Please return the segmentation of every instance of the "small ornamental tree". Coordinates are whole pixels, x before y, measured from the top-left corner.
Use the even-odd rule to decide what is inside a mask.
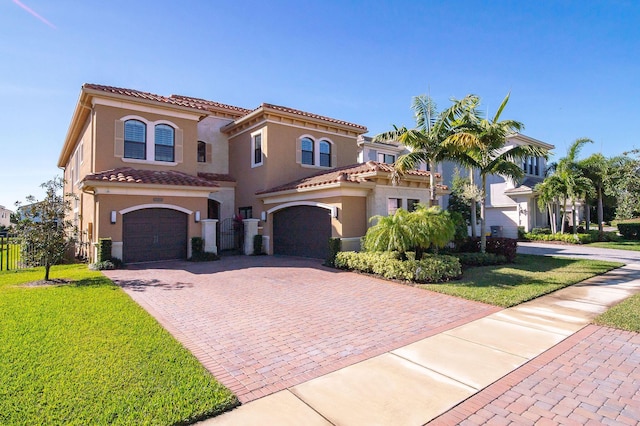
[[[61,193],[64,186],[64,180],[59,176],[40,185],[46,192],[45,198],[39,202],[33,195],[26,197],[27,204],[16,203],[21,214],[17,226],[17,232],[22,244],[22,260],[29,265],[40,265],[45,267],[44,281],[48,281],[51,266],[60,262],[68,251],[75,241],[76,228],[71,221],[66,219],[66,213],[71,210],[70,200],[74,195],[65,196]]]

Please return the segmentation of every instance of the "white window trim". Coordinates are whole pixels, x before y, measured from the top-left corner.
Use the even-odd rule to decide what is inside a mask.
[[[301,143],[302,139],[306,138],[310,139],[313,143],[314,149],[313,156],[314,154],[314,164],[303,164],[301,158],[298,164],[302,167],[307,168],[326,170],[331,169],[337,167],[337,165],[333,164],[336,157],[335,147],[335,143],[329,138],[324,136],[317,138],[311,135],[307,134],[303,134],[298,137],[297,141],[296,150],[301,150]],[[330,161],[330,166],[320,166],[320,141],[325,141],[329,143],[331,148]]]
[[[174,166],[178,164],[177,162],[155,161],[155,126],[161,124],[170,125],[174,130],[174,160],[176,156],[176,147],[175,134],[179,127],[171,121],[165,120],[150,121],[142,117],[135,115],[129,115],[119,119],[124,123],[129,120],[136,120],[144,123],[146,127],[146,151],[145,153],[146,159],[135,159],[123,157],[120,159],[124,162],[142,164],[165,165],[170,166]]]
[[[258,167],[263,165],[264,161],[265,147],[265,140],[263,132],[264,128],[250,134],[251,139],[250,148],[250,159],[252,168]],[[261,143],[261,161],[257,163],[255,161],[255,137],[260,135]]]

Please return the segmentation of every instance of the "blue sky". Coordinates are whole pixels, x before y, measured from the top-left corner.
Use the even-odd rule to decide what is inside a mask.
[[[41,197],[40,184],[61,172],[55,167],[81,85],[87,82],[131,88],[163,95],[178,94],[200,97],[252,109],[265,102],[283,105],[366,125],[371,135],[390,129],[393,124],[412,126],[413,118],[409,108],[412,96],[429,93],[443,110],[450,104],[449,98],[474,93],[482,97],[485,110],[492,113],[509,90],[512,98],[502,117],[523,121],[526,135],[556,145],[556,157],[564,155],[569,144],[578,137],[591,137],[596,143],[584,149],[583,156],[599,151],[609,157],[640,146],[635,127],[640,115],[640,2],[634,1],[301,1],[138,1],[0,0],[0,114],[3,129],[2,158],[0,165],[0,204],[10,208],[29,193]]]

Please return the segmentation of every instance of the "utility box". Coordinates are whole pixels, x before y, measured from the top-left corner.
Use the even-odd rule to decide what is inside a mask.
[[[491,226],[491,237],[502,237],[503,235],[503,226]]]

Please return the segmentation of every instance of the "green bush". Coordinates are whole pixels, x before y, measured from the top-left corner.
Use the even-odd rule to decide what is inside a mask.
[[[327,258],[325,261],[325,265],[331,267],[335,267],[335,259],[337,254],[341,249],[341,238],[329,238],[328,245],[329,243],[329,253]]]
[[[640,240],[640,222],[627,222],[623,223],[618,223],[617,227],[619,232],[625,239],[632,240]]]
[[[521,240],[525,238],[525,230],[524,226],[518,226],[517,229],[517,235],[519,240]]]
[[[525,234],[525,238],[532,241],[555,241],[573,244],[588,244],[597,241],[597,231],[595,231],[595,234],[584,234],[586,233],[574,234],[565,233],[563,234],[559,233],[553,234],[537,234],[529,233]]]
[[[218,255],[214,253],[204,251],[204,240],[200,237],[192,237],[191,240],[192,253],[192,257],[187,260],[195,262],[214,261],[220,259]]]
[[[94,270],[111,270],[116,269],[116,267],[112,261],[108,260],[102,260],[104,261],[97,262],[89,265],[89,269]]]
[[[550,228],[544,228],[536,227],[538,228],[533,228],[530,233],[536,235],[548,235],[552,233]]]
[[[463,267],[478,266],[492,265],[496,265],[508,263],[505,256],[499,255],[492,253],[476,253],[460,253],[454,254],[459,260]]]
[[[459,260],[453,256],[424,254],[421,260],[415,260],[415,253],[407,253],[408,260],[401,260],[398,252],[340,252],[336,255],[335,266],[342,269],[355,270],[362,272],[375,274],[388,279],[393,279],[423,283],[430,282],[440,282],[458,278],[461,274],[461,266]]]
[[[105,261],[111,260],[112,256],[112,238],[100,238],[98,242],[98,255],[97,264]]]
[[[491,253],[505,257],[508,262],[512,262],[515,260],[517,253],[517,239],[501,237],[491,237],[486,239],[486,252]],[[456,246],[456,250],[461,253],[480,253],[480,237],[472,238],[470,237],[461,242]]]

